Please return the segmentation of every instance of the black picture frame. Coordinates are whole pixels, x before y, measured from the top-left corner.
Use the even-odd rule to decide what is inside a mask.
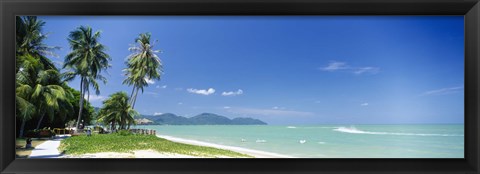
[[[480,24],[480,7],[479,0],[0,0],[0,7],[1,14],[0,79],[0,173],[160,173],[397,173],[457,173],[468,174],[479,173],[480,169],[479,118],[479,92]],[[15,159],[15,66],[11,66],[15,63],[15,15],[465,15],[465,159],[459,159]]]

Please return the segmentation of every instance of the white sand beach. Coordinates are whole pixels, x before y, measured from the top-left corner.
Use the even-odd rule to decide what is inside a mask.
[[[160,153],[156,151],[152,150],[138,150],[131,153],[107,152],[95,153],[93,153],[78,155],[66,155],[59,157],[62,158],[199,158],[199,157],[180,154],[168,153]]]
[[[205,158],[203,157],[193,156],[181,154],[159,152],[154,150],[137,150],[129,153],[111,152],[92,153],[79,155],[65,155],[58,151],[58,149],[61,140],[69,136],[63,136],[65,137],[60,137],[53,140],[50,140],[44,143],[42,147],[34,150],[30,158]],[[256,158],[291,158],[290,156],[267,152],[257,150],[253,150],[239,147],[228,146],[205,142],[174,137],[170,136],[160,135],[156,136],[171,141],[186,144],[201,146],[211,147],[220,149],[229,150],[241,153],[250,155]],[[218,156],[215,158],[232,158],[225,156]],[[45,152],[49,152],[48,154]]]
[[[157,137],[163,138],[171,141],[181,143],[194,145],[210,147],[227,150],[229,150],[253,156],[256,158],[292,158],[291,156],[283,155],[274,153],[248,149],[239,147],[221,145],[217,144],[204,142],[193,140],[186,139],[169,136],[161,135],[157,135]]]

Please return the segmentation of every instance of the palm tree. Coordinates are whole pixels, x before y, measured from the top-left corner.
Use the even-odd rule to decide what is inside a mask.
[[[72,95],[64,90],[63,85],[65,84],[60,79],[61,76],[57,70],[51,69],[44,70],[42,65],[39,60],[31,56],[24,56],[25,60],[17,74],[17,103],[22,103],[22,99],[28,100],[32,105],[36,106],[37,114],[40,117],[37,124],[36,129],[39,129],[45,115],[48,115],[52,121],[55,113],[56,112],[64,116],[74,109],[68,100]],[[19,109],[22,116],[22,126],[24,122],[32,112],[28,114],[20,109]],[[20,105],[28,106],[27,102]],[[25,108],[31,108],[30,106]]]
[[[160,59],[157,55],[160,51],[158,50],[153,50],[154,45],[150,41],[151,37],[151,33],[142,33],[135,39],[136,45],[135,44],[128,49],[133,53],[127,57],[127,68],[123,70],[126,72],[126,78],[123,82],[123,84],[127,84],[133,86],[132,92],[130,96],[130,103],[134,108],[139,89],[141,89],[143,94],[143,88],[148,85],[147,80],[160,80],[163,72],[163,66]]]
[[[100,31],[92,32],[92,29],[89,27],[81,26],[70,33],[68,39],[70,45],[72,50],[65,58],[64,64],[63,68],[68,68],[72,70],[68,73],[70,78],[66,78],[70,80],[76,76],[80,76],[80,91],[81,97],[79,103],[79,109],[76,128],[79,128],[79,124],[81,119],[82,113],[81,115],[84,105],[84,99],[87,91],[89,94],[90,84],[96,84],[92,79],[101,79],[103,78],[100,74],[102,70],[106,70],[110,66],[107,61],[112,60],[106,52],[106,47],[98,42],[100,35]],[[97,94],[99,94],[99,89],[97,84]]]
[[[52,52],[60,47],[47,46],[44,42],[48,35],[42,32],[42,29],[46,22],[40,20],[35,16],[30,16],[22,17],[16,16],[16,46],[17,54],[19,58],[17,61],[18,65],[22,63],[21,55],[29,54],[39,59],[46,69],[56,69],[56,68],[52,61],[45,56],[57,56]]]
[[[36,72],[40,71],[42,67],[38,61],[30,55],[25,55],[27,56],[22,56],[24,61],[23,61],[22,65],[17,73],[16,78],[16,101],[17,111],[18,111],[16,115],[23,121],[20,128],[19,137],[22,138],[23,136],[26,121],[30,120],[35,114],[37,110],[35,106],[31,101],[31,97],[33,93],[33,87],[36,82],[35,77],[36,79]]]
[[[60,111],[64,110],[60,108],[60,103],[64,104],[68,103],[67,95],[64,89],[61,85],[60,80],[60,75],[58,71],[52,70],[45,70],[39,72],[38,79],[38,84],[35,85],[34,90],[32,97],[33,101],[36,101],[38,107],[40,111],[40,118],[35,129],[39,129],[45,115],[49,115],[51,121],[53,119],[54,114],[56,111]],[[61,105],[66,107],[69,105]]]
[[[16,105],[17,111],[18,111],[16,115],[22,120],[22,123],[20,128],[19,137],[22,138],[24,133],[25,125],[26,121],[30,120],[34,115],[36,110],[36,108],[30,101],[30,97],[32,92],[32,88],[30,86],[21,84],[20,85],[17,81],[16,94]]]
[[[37,72],[45,68],[52,69],[56,69],[53,63],[45,56],[52,56],[56,55],[52,51],[59,48],[46,45],[43,41],[47,38],[47,34],[42,33],[42,29],[45,24],[45,22],[38,20],[36,16],[28,16],[24,17],[16,16],[16,66],[17,78],[26,72],[20,72],[18,71],[29,67],[31,71],[33,67],[33,72]],[[23,84],[18,81],[16,83],[16,97],[17,115],[22,121],[19,134],[19,137],[23,137],[26,121],[34,117],[37,109],[32,101],[31,95],[33,92],[33,87],[29,85],[35,84],[34,83],[32,78],[28,84]],[[20,66],[30,66],[24,68]],[[42,66],[37,62],[41,62]]]
[[[116,125],[117,123],[120,129],[129,129],[130,125],[134,124],[134,117],[139,115],[133,108],[129,103],[129,98],[126,92],[118,92],[111,95],[108,99],[103,102],[103,106],[99,113],[99,121],[107,125],[111,124],[111,129],[114,130],[116,129]]]

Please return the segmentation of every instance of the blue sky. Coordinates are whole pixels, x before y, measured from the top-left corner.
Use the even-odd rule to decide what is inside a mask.
[[[90,26],[95,31],[102,31],[100,42],[107,46],[112,66],[105,75],[109,82],[101,87],[101,95],[89,97],[93,105],[99,107],[104,99],[114,92],[123,91],[130,93],[132,86],[122,85],[124,62],[129,54],[128,48],[140,33],[151,32],[153,40],[158,40],[154,48],[163,52],[159,56],[165,66],[161,81],[155,81],[146,88],[144,93],[138,96],[136,108],[141,114],[173,113],[189,117],[205,112],[215,113],[229,117],[247,117],[258,118],[272,124],[292,125],[297,124],[390,124],[413,123],[463,123],[464,109],[464,25],[463,16],[324,16],[280,16],[276,17],[190,16],[122,17],[43,16],[39,18],[47,22],[43,30],[49,34],[46,44],[62,47],[52,59],[60,65],[70,48],[66,39],[70,32],[81,25]],[[78,90],[79,84],[77,79],[69,84]]]

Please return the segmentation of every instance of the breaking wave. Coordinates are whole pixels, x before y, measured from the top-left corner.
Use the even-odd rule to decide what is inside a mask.
[[[359,134],[363,134],[382,135],[392,135],[411,136],[463,136],[465,135],[455,134],[435,134],[417,133],[406,133],[388,132],[376,132],[366,131],[360,130],[354,127],[338,127],[332,130],[346,133]]]

